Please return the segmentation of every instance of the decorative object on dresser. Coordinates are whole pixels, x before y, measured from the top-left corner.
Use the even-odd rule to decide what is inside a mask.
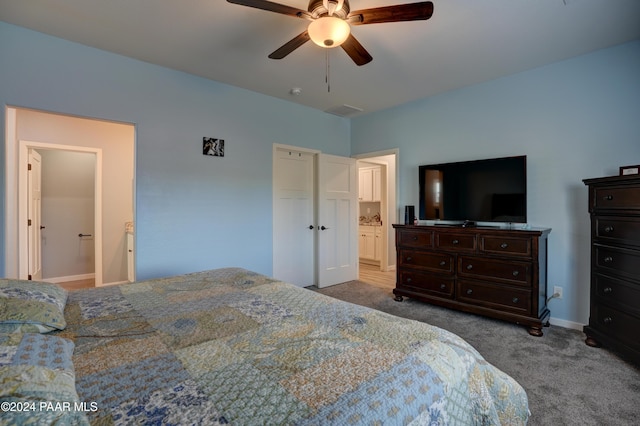
[[[404,296],[458,310],[509,321],[528,326],[530,335],[543,336],[542,327],[548,325],[550,313],[546,306],[547,298],[546,284],[547,280],[547,239],[551,229],[505,229],[494,227],[425,226],[393,225],[396,230],[397,262],[397,278],[396,287],[393,291],[397,301],[402,301]]]
[[[636,165],[634,166],[623,166],[619,168],[620,174],[621,176],[632,175],[638,175],[640,172],[640,165]]]
[[[587,345],[592,346],[604,345],[613,349],[636,364],[640,364],[640,175],[625,175],[590,179],[582,181],[589,187],[589,211],[591,219],[591,265],[590,310],[589,324],[584,327]]]

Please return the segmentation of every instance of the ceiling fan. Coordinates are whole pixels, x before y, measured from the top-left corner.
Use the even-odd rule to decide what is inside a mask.
[[[269,55],[270,59],[282,59],[309,40],[322,47],[329,48],[340,46],[355,63],[360,66],[369,63],[373,58],[351,33],[349,25],[361,25],[392,22],[423,20],[429,19],[433,13],[433,3],[429,1],[350,11],[349,0],[310,0],[307,11],[265,0],[226,0],[231,3],[278,13],[311,21],[307,29]]]

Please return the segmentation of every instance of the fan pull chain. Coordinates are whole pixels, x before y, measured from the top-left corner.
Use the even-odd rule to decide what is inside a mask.
[[[325,49],[325,59],[326,63],[325,74],[325,81],[327,85],[327,88],[329,94],[330,92],[330,64],[329,53],[329,49]]]

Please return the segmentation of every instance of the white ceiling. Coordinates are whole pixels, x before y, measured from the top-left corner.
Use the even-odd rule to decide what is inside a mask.
[[[640,38],[640,0],[434,0],[434,17],[426,21],[375,24],[352,27],[352,33],[373,57],[373,62],[357,67],[340,48],[329,50],[330,93],[325,80],[327,68],[325,50],[309,42],[282,60],[268,59],[267,55],[306,29],[307,21],[279,14],[232,4],[221,0],[0,0],[0,20],[65,39],[323,110],[345,105],[361,108],[364,114],[450,90],[533,68]],[[416,0],[350,0],[352,10],[412,2]],[[306,10],[308,0],[278,0],[283,4]],[[302,88],[298,96],[290,95],[293,87]]]

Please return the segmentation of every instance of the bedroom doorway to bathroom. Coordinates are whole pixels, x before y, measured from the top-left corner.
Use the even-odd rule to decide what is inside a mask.
[[[358,216],[359,236],[359,257],[360,261],[359,276],[360,281],[376,283],[386,287],[392,282],[395,286],[396,251],[395,246],[395,231],[392,226],[398,219],[397,192],[398,149],[387,150],[356,155],[359,173],[359,212]]]
[[[83,204],[91,204],[92,214],[99,218],[93,223],[85,223],[64,233],[73,240],[72,245],[64,249],[69,256],[87,257],[87,249],[95,258],[95,286],[129,282],[129,257],[127,242],[134,229],[135,205],[135,125],[131,124],[16,107],[6,107],[5,150],[5,168],[6,172],[5,191],[6,197],[5,220],[5,276],[12,278],[28,279],[29,246],[27,239],[27,218],[26,172],[22,171],[21,164],[26,168],[28,149],[32,148],[40,153],[66,155],[77,154],[77,158],[58,158],[58,162],[66,162],[66,168],[74,170],[86,167],[78,162],[83,154],[93,158],[95,170],[91,177],[83,177],[85,190],[90,187],[99,199],[94,202],[84,200]],[[43,281],[62,282],[75,277],[73,272],[54,272],[52,277],[44,268]],[[58,200],[49,200],[49,205],[69,203],[68,207],[78,200],[63,200],[68,195],[64,191],[77,187],[76,183],[67,185],[61,185]],[[47,219],[47,223],[43,222],[45,237],[50,237],[54,227],[62,229],[62,224],[54,219]],[[73,179],[77,180],[77,174],[71,173]]]

